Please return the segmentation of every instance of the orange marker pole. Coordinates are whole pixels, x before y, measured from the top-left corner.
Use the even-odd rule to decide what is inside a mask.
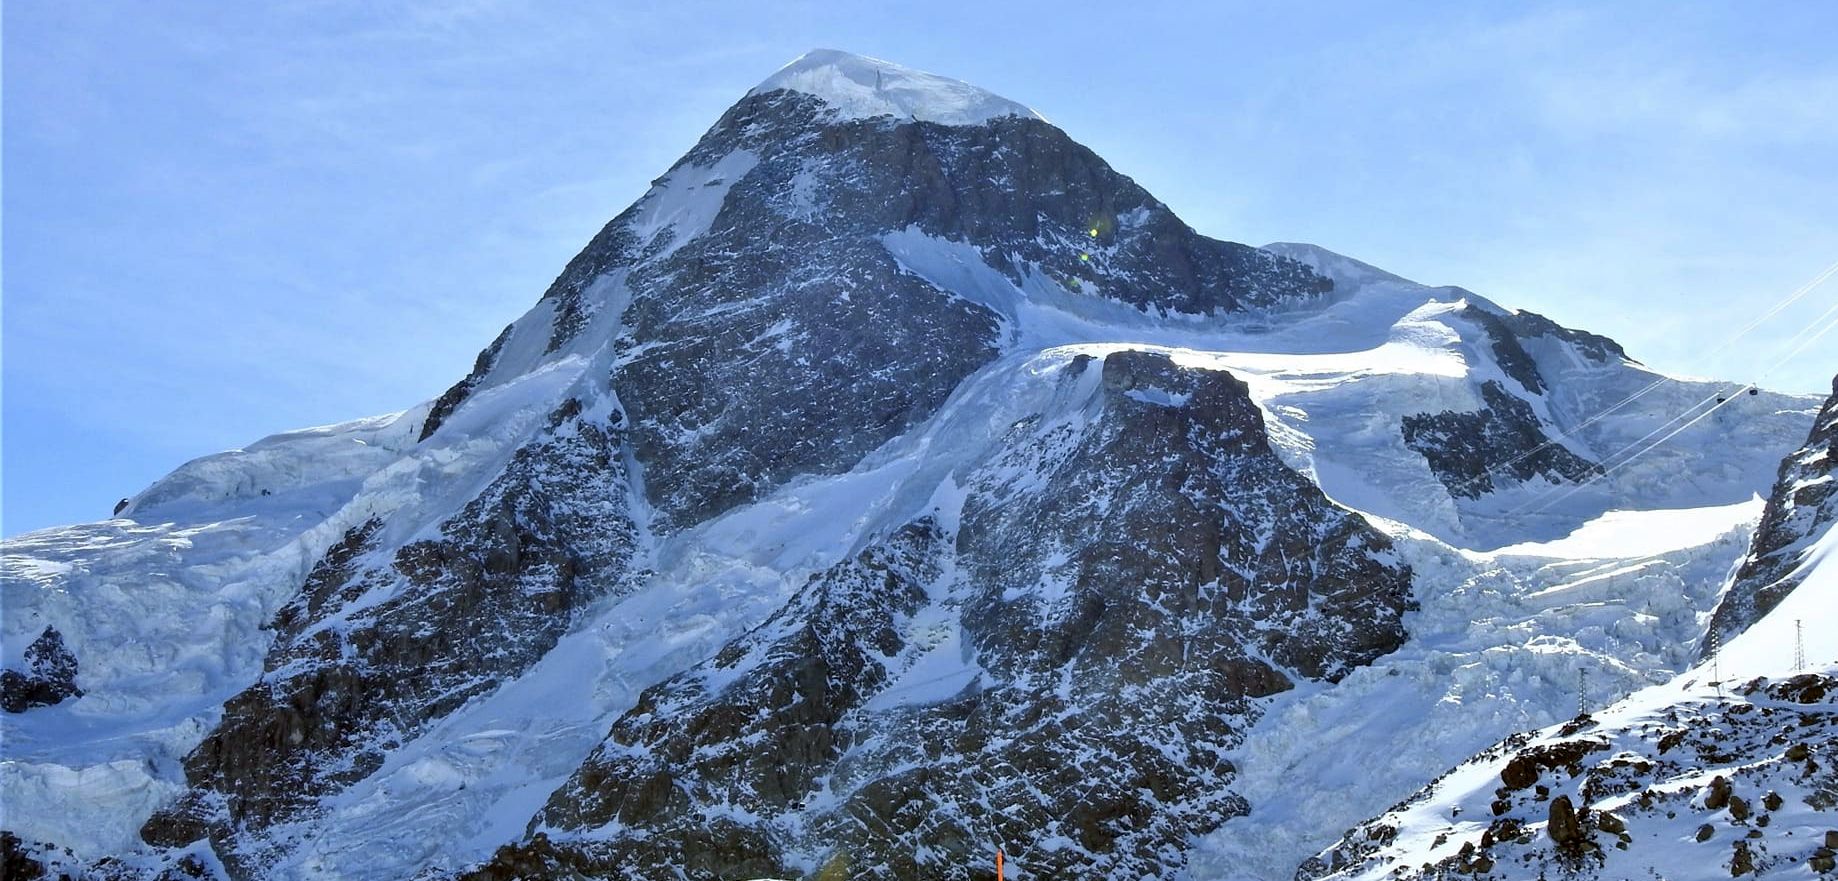
[[[1002,850],[998,848],[996,856],[997,881],[1003,881],[1004,877],[1004,855]]]

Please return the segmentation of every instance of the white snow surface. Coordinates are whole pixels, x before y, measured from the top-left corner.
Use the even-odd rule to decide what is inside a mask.
[[[1564,537],[1553,541],[1521,543],[1495,550],[1493,556],[1529,556],[1612,559],[1651,556],[1703,545],[1729,530],[1733,516],[1737,522],[1748,522],[1759,517],[1764,501],[1758,494],[1747,501],[1724,506],[1640,511],[1608,511]]]
[[[906,230],[883,241],[906,270],[1003,317],[1005,353],[966,380],[932,418],[871,454],[847,474],[807,478],[665,541],[645,537],[632,570],[652,573],[636,592],[602,605],[530,672],[442,720],[366,780],[327,800],[331,820],[309,831],[277,879],[381,879],[467,865],[521,834],[532,813],[648,685],[688,668],[764,619],[812,575],[925,512],[950,526],[963,499],[952,477],[991,454],[1016,420],[1080,406],[1054,379],[1070,359],[1130,349],[1167,351],[1185,366],[1229,370],[1248,384],[1284,460],[1392,535],[1415,573],[1419,601],[1407,647],[1335,685],[1315,684],[1276,697],[1240,752],[1238,787],[1255,807],[1197,845],[1193,877],[1288,878],[1297,862],[1500,735],[1570,716],[1578,668],[1589,667],[1592,698],[1601,704],[1683,670],[1730,568],[1739,559],[1778,458],[1801,441],[1816,401],[1770,393],[1738,402],[1738,417],[1682,433],[1651,466],[1641,461],[1580,494],[1533,486],[1478,503],[1452,498],[1398,433],[1404,415],[1479,407],[1478,383],[1502,376],[1480,331],[1460,313],[1467,292],[1421,286],[1309,246],[1281,246],[1340,282],[1332,304],[1286,315],[1199,318],[1153,315],[1059,285],[1031,266],[1014,283],[969,246]],[[122,519],[25,534],[4,547],[5,658],[54,624],[78,659],[84,697],[4,719],[0,790],[6,828],[95,857],[131,849],[149,812],[184,785],[178,762],[215,723],[222,702],[255,680],[269,641],[264,626],[331,542],[372,516],[387,516],[393,542],[430,531],[474,496],[563,396],[601,396],[627,295],[620,270],[590,286],[591,324],[566,347],[548,353],[549,302],[519,320],[481,387],[426,442],[414,443],[427,409],[283,435],[185,465],[138,496]],[[1657,382],[1653,392],[1563,442],[1599,455],[1666,422],[1685,402],[1733,385],[1667,378],[1634,363],[1593,364],[1556,342],[1533,353],[1555,389],[1532,403],[1560,425],[1576,425],[1632,391]],[[968,122],[1026,109],[951,82],[838,53],[814,53],[762,84],[816,90],[844,112]],[[734,156],[660,180],[633,227],[679,244],[701,234],[751,157]],[[932,700],[975,679],[977,663],[941,632],[939,649],[899,678],[899,701]]]
[[[1760,676],[1780,680],[1795,675],[1795,640],[1803,640],[1808,670],[1838,675],[1838,631],[1828,625],[1838,611],[1838,529],[1827,529],[1797,571],[1805,578],[1778,606],[1722,648],[1715,665],[1708,661],[1670,680],[1636,692],[1604,709],[1596,709],[1588,732],[1609,742],[1608,757],[1618,749],[1643,746],[1643,724],[1662,720],[1681,706],[1722,702],[1730,688]],[[1486,824],[1506,757],[1482,757],[1459,767],[1426,789],[1426,797],[1385,813],[1382,821],[1398,829],[1398,836],[1368,860],[1333,878],[1349,881],[1373,881],[1454,855],[1463,842]],[[1730,878],[1728,829],[1717,831],[1714,842],[1696,845],[1697,825],[1707,818],[1690,810],[1668,819],[1663,812],[1643,812],[1627,849],[1606,849],[1607,862],[1595,877],[1658,877],[1674,881],[1713,881]],[[1783,800],[1765,831],[1776,850],[1803,858],[1831,827],[1830,815],[1808,805],[1809,787],[1776,778]],[[1758,743],[1729,745],[1735,765],[1751,761],[1778,747]],[[1779,864],[1766,876],[1819,878],[1803,864]],[[1706,785],[1716,771],[1707,769],[1697,779],[1660,785],[1663,791]],[[1632,793],[1598,801],[1592,809],[1615,811],[1629,804]],[[1538,732],[1531,743],[1564,739],[1556,728]],[[1502,863],[1503,877],[1515,877],[1512,863]],[[1443,836],[1452,826],[1466,834]],[[1479,823],[1452,818],[1479,817]],[[1218,877],[1236,877],[1229,870]]]
[[[1045,118],[1027,107],[964,82],[916,70],[882,60],[831,49],[814,49],[790,63],[752,89],[750,95],[783,89],[806,93],[822,99],[842,118],[861,119],[889,117],[950,125],[972,125],[1007,116]]]

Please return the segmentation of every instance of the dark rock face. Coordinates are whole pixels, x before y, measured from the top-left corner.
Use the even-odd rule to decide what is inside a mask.
[[[39,859],[41,855],[33,848],[9,831],[0,830],[0,870],[0,874],[10,881],[36,881],[50,877],[46,867]]]
[[[1730,862],[1730,872],[1732,877],[1739,877],[1753,873],[1755,869],[1754,854],[1746,840],[1738,840],[1732,843],[1732,854]]]
[[[432,405],[419,434],[419,440],[425,440],[432,435],[455,409],[473,392],[495,364],[514,328],[508,325],[477,358],[471,372],[465,377],[438,397]]]
[[[1474,499],[1495,491],[1498,480],[1524,482],[1540,476],[1554,483],[1580,483],[1603,471],[1599,464],[1583,459],[1548,436],[1530,405],[1493,380],[1482,385],[1483,409],[1470,412],[1447,411],[1405,417],[1401,425],[1406,446],[1422,454],[1433,471],[1452,496]]]
[[[1544,379],[1538,371],[1534,360],[1521,344],[1517,335],[1507,323],[1508,316],[1471,305],[1463,310],[1463,314],[1481,326],[1492,340],[1491,349],[1500,368],[1530,393],[1543,395],[1547,389]]]
[[[1521,483],[1541,476],[1554,483],[1580,483],[1603,471],[1600,465],[1583,458],[1551,438],[1530,404],[1496,380],[1482,384],[1483,409],[1471,412],[1447,411],[1406,416],[1402,428],[1406,446],[1422,454],[1440,482],[1457,498],[1476,499],[1500,489],[1502,482]],[[1551,337],[1566,343],[1576,356],[1604,363],[1627,359],[1620,346],[1608,338],[1565,328],[1535,313],[1502,311],[1490,305],[1470,303],[1461,314],[1486,332],[1495,364],[1529,395],[1544,395],[1550,386],[1524,344],[1537,337]]]
[[[1609,363],[1615,360],[1628,360],[1628,356],[1620,344],[1610,338],[1585,331],[1564,327],[1542,315],[1523,310],[1498,315],[1498,319],[1509,332],[1522,340],[1537,337],[1552,337],[1563,341],[1584,356],[1599,363]]]
[[[1547,834],[1560,848],[1573,847],[1583,839],[1584,831],[1569,797],[1567,795],[1558,797],[1551,802],[1547,820]]]
[[[905,229],[974,245],[991,266],[1018,279],[1027,271],[1043,272],[1075,289],[1147,310],[1214,314],[1302,304],[1323,296],[1332,284],[1293,260],[1196,234],[1146,192],[1057,129],[1039,120],[1004,117],[976,127],[831,118],[819,98],[782,90],[748,97],[735,106],[660,182],[672,189],[724,186],[728,192],[705,233],[685,244],[647,218],[669,194],[642,200],[603,229],[544,295],[555,311],[551,351],[571,343],[610,302],[595,298],[593,286],[611,272],[627,292],[613,382],[631,417],[631,434],[662,529],[686,527],[748,502],[799,474],[839,472],[932,413],[964,377],[994,358],[1002,341],[997,315],[905,271],[881,240]],[[472,376],[444,395],[427,425],[434,426],[469,396],[495,356],[489,349]],[[735,180],[714,171],[734,156],[751,157]]]
[[[552,797],[538,822],[563,829],[592,829],[613,824],[646,831],[648,835],[608,847],[574,844],[558,850],[547,838],[505,848],[491,864],[468,878],[503,878],[513,866],[536,858],[588,874],[663,875],[680,866],[693,878],[785,875],[774,841],[776,830],[708,816],[707,805],[739,805],[752,812],[793,813],[819,788],[818,778],[850,744],[844,719],[887,683],[890,665],[909,648],[904,625],[927,600],[927,586],[938,580],[946,546],[936,524],[928,518],[814,577],[782,610],[697,669],[647,690],[568,784]]]
[[[617,427],[582,418],[578,406],[560,409],[550,430],[518,451],[497,479],[440,528],[440,537],[388,549],[380,544],[383,522],[374,520],[353,530],[327,551],[294,600],[275,616],[276,639],[263,681],[227,702],[222,723],[185,760],[190,792],[146,823],[142,836],[152,844],[179,847],[208,836],[235,875],[258,878],[276,846],[260,838],[263,829],[314,811],[317,799],[372,773],[386,754],[443,716],[525,670],[551,648],[586,604],[618,587],[634,543]]]
[[[1179,868],[1187,841],[1246,808],[1227,787],[1233,770],[1224,756],[1257,713],[1255,698],[1288,689],[1295,677],[1335,679],[1402,643],[1401,615],[1409,606],[1409,571],[1389,561],[1389,541],[1282,464],[1267,444],[1260,413],[1237,380],[1225,373],[1178,368],[1165,355],[1125,352],[1070,363],[1057,381],[1086,395],[1080,410],[1042,413],[1013,426],[993,456],[962,476],[966,496],[956,534],[924,517],[812,580],[782,612],[699,667],[650,689],[535,821],[547,835],[506,849],[468,878],[504,878],[538,863],[553,873],[652,875],[678,866],[690,879],[796,872],[843,859],[857,878],[962,877],[997,843],[1027,872],[1072,876],[1159,875]],[[942,660],[946,675],[900,678]]]
[[[1710,810],[1720,810],[1728,805],[1731,797],[1732,788],[1727,778],[1720,775],[1713,778],[1706,790],[1706,794],[1703,803],[1704,807]]]
[[[1804,447],[1784,458],[1746,557],[1712,619],[1701,653],[1707,657],[1718,645],[1736,636],[1770,611],[1796,588],[1802,578],[1796,573],[1806,550],[1838,520],[1838,377],[1834,378],[1834,393],[1822,407]]]
[[[1525,348],[1526,343],[1541,337],[1549,337],[1565,343],[1576,356],[1602,364],[1630,360],[1620,345],[1610,338],[1564,327],[1544,316],[1526,311],[1506,311],[1483,301],[1469,303],[1462,311],[1463,316],[1476,323],[1488,335],[1495,361],[1505,373],[1532,394],[1543,395],[1548,389],[1547,381],[1538,370],[1535,360]],[[1464,296],[1473,297],[1472,293],[1460,288],[1453,288]]]
[[[1525,749],[1507,763],[1500,776],[1505,788],[1510,791],[1522,790],[1537,783],[1543,772],[1565,769],[1570,777],[1574,777],[1582,773],[1582,761],[1589,753],[1607,748],[1601,741],[1583,739],[1545,746]]]
[[[79,662],[65,645],[61,634],[53,627],[47,627],[43,633],[29,645],[23,654],[24,671],[0,670],[0,710],[11,713],[20,713],[36,707],[49,706],[83,694],[75,683]]]
[[[973,618],[988,647],[1011,644],[1003,628],[1043,629],[1029,620],[1047,610],[1041,601],[1010,602],[1001,597],[1045,583],[1068,585],[1070,601],[1035,648],[1049,669],[1070,663],[1091,675],[1129,684],[1150,683],[1180,670],[1195,654],[1218,659],[1248,647],[1303,677],[1332,680],[1396,647],[1404,634],[1397,618],[1409,604],[1408,570],[1380,563],[1391,543],[1357,516],[1333,505],[1311,482],[1285,467],[1270,449],[1261,415],[1241,382],[1226,372],[1177,367],[1165,354],[1125,351],[1104,358],[1100,376],[1103,417],[1078,434],[1063,424],[1020,425],[965,505],[958,547],[977,582],[989,586]],[[1269,665],[1250,661],[1227,691],[1258,696],[1288,687],[1253,671]],[[1144,641],[1131,634],[1181,632],[1188,619],[1217,620],[1233,632]],[[1045,487],[1038,493],[1018,493],[1009,475],[1028,474]],[[1276,627],[1254,637],[1255,625],[1317,617],[1305,627]],[[1079,550],[1062,564],[1060,551]]]

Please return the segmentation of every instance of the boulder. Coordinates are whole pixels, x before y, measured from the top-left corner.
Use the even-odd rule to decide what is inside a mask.
[[[1730,866],[1731,877],[1737,877],[1752,874],[1755,869],[1752,853],[1746,840],[1737,840],[1733,845],[1733,851]]]
[[[1558,797],[1551,802],[1548,817],[1548,833],[1553,841],[1560,845],[1567,845],[1580,841],[1584,834],[1580,821],[1569,797],[1565,795]]]
[[[1712,811],[1722,809],[1728,805],[1731,794],[1731,787],[1727,779],[1720,775],[1713,779],[1709,785],[1704,801],[1704,807]]]

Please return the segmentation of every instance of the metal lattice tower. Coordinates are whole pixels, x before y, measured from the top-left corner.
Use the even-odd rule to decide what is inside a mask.
[[[1720,668],[1720,632],[1713,627],[1709,633],[1710,647],[1710,654],[1712,662],[1712,682],[1720,698],[1722,694]]]
[[[1578,711],[1577,716],[1581,718],[1589,715],[1588,710],[1587,667],[1579,667]]]
[[[1803,639],[1803,623],[1801,619],[1795,619],[1795,640],[1794,669],[1796,673],[1804,672],[1806,665],[1806,660]]]

